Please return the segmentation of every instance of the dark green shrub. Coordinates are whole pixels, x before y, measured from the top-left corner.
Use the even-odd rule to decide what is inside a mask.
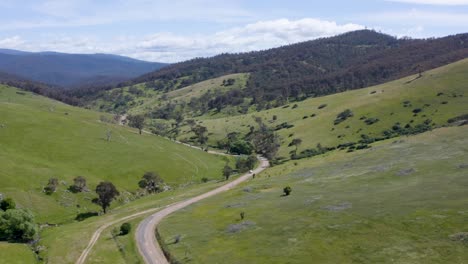
[[[322,109],[326,107],[328,105],[326,104],[322,104],[318,106],[318,109]]]
[[[120,228],[120,235],[127,235],[131,230],[131,224],[127,222],[125,223],[123,223]]]
[[[285,196],[291,195],[289,194],[292,192],[292,188],[289,186],[287,186],[283,188],[284,197]]]
[[[335,126],[336,125],[340,123],[353,116],[353,114],[351,110],[349,109],[347,109],[342,112],[338,114],[334,122]]]
[[[9,198],[7,198],[2,200],[1,199],[0,205],[0,209],[4,211],[11,209],[15,209],[16,207],[16,205],[13,199]]]

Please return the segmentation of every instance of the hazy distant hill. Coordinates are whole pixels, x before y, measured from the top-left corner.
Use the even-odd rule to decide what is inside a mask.
[[[54,85],[70,88],[78,86],[91,84],[95,85],[121,82],[149,72],[157,70],[166,65],[162,63],[155,63],[143,61],[121,56],[104,54],[70,54],[51,52],[38,52],[36,53],[5,49],[0,49],[0,71],[28,79]]]

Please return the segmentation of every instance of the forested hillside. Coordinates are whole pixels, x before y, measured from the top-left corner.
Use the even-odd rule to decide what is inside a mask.
[[[232,73],[250,73],[246,89],[242,91],[242,97],[251,99],[252,104],[257,104],[260,109],[267,107],[269,103],[275,106],[281,105],[290,100],[299,100],[309,97],[320,96],[377,84],[396,79],[412,74],[437,67],[468,57],[468,34],[463,34],[435,39],[412,39],[404,38],[400,39],[384,34],[369,30],[360,30],[329,38],[320,39],[262,51],[237,54],[223,54],[210,58],[199,58],[175,64],[137,78],[129,82],[119,84],[120,87],[143,83],[159,91],[169,91],[185,87],[198,82]],[[84,89],[74,92],[78,97],[100,96],[95,94],[103,87],[95,87],[91,89]],[[237,102],[227,102],[228,106]]]

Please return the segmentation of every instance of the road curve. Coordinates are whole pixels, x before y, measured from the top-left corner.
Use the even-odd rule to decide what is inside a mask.
[[[79,264],[84,264],[86,259],[90,252],[92,248],[99,238],[102,232],[109,227],[120,222],[135,218],[137,217],[160,209],[160,207],[156,207],[158,208],[154,208],[143,211],[112,221],[105,224],[101,226],[93,233],[92,237],[87,246],[80,256],[78,260],[74,263]]]
[[[138,249],[146,264],[169,264],[162,250],[155,237],[155,231],[156,227],[162,220],[166,216],[174,212],[201,200],[231,189],[242,182],[252,177],[252,174],[257,174],[259,173],[269,166],[269,161],[263,158],[259,158],[261,164],[251,173],[247,173],[224,185],[215,189],[187,200],[175,203],[153,214],[142,221],[138,226],[135,234],[135,238],[137,242]]]

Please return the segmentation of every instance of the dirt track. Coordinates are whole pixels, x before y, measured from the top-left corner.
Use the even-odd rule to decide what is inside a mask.
[[[260,159],[260,165],[251,173],[244,174],[235,180],[222,186],[210,191],[192,198],[171,205],[153,214],[142,221],[139,225],[136,231],[135,238],[137,242],[138,250],[147,264],[169,264],[164,254],[155,237],[155,227],[161,222],[163,218],[174,212],[201,200],[229,190],[242,182],[243,182],[252,177],[252,173],[258,174],[270,165],[266,159]]]

